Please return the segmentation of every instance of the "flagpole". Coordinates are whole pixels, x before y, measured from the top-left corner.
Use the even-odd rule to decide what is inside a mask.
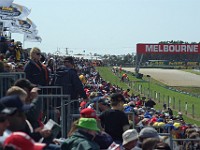
[[[25,34],[22,35],[24,35],[23,38],[23,47],[21,48],[25,49]]]

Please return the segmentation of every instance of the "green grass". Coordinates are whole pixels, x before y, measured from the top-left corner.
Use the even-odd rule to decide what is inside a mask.
[[[135,93],[138,93],[139,86],[140,88],[139,93],[148,97],[148,96],[152,98],[157,102],[157,104],[156,108],[158,109],[162,109],[162,106],[165,102],[167,105],[169,100],[170,101],[171,99],[171,103],[169,103],[169,107],[172,108],[175,106],[174,110],[175,112],[179,111],[179,104],[182,113],[185,113],[185,104],[187,101],[188,107],[188,112],[187,110],[188,116],[184,115],[184,119],[189,123],[200,125],[200,114],[200,109],[198,108],[200,105],[200,98],[198,98],[188,95],[178,92],[173,90],[167,89],[167,86],[163,84],[157,84],[160,83],[152,79],[151,78],[149,83],[149,79],[145,78],[141,79],[136,79],[135,76],[134,77],[132,73],[127,73],[129,77],[129,84],[131,87],[131,91]],[[124,89],[126,89],[129,87],[124,82],[120,82],[120,78],[114,75],[109,67],[97,67],[98,70],[103,79]],[[192,105],[194,105],[195,118],[192,118]],[[149,96],[149,92],[148,87],[150,87],[150,96]],[[123,71],[119,76],[124,73]],[[155,92],[156,94],[157,92],[157,98],[156,96]]]
[[[181,91],[186,91],[184,92],[190,93],[196,95],[200,95],[200,87],[174,87],[177,89]]]
[[[184,69],[183,71],[192,73],[198,75],[200,75],[200,72],[195,71],[192,69]]]
[[[109,81],[111,84],[116,85],[120,85],[121,88],[126,89],[129,87],[123,82],[120,82],[119,78],[112,73],[111,68],[107,67],[98,67],[97,69],[101,76],[105,81]]]

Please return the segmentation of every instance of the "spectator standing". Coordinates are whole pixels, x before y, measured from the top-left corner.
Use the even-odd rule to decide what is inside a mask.
[[[2,36],[0,36],[0,54],[1,52],[4,56],[8,48],[8,44],[6,42],[6,38]]]
[[[123,96],[126,98],[129,98],[131,96],[129,95],[130,89],[127,89],[127,90],[123,92]]]
[[[124,82],[127,80],[128,80],[128,76],[125,72],[123,75],[122,73],[121,81]]]
[[[64,87],[63,88],[63,93],[69,95],[70,95],[71,100],[75,100],[79,98],[80,97],[84,99],[87,99],[87,96],[83,88],[83,85],[79,78],[78,74],[77,76],[77,72],[74,68],[74,61],[72,57],[67,57],[65,58],[64,59],[64,65],[62,65],[56,70],[56,74],[55,85]],[[73,110],[74,108],[76,112],[79,108],[79,102],[74,102]]]
[[[14,43],[15,45],[15,60],[16,62],[20,62],[22,50],[22,43],[19,41],[18,41]]]
[[[64,87],[64,94],[69,94],[71,97],[71,99],[77,99],[79,96],[85,99],[87,98],[86,94],[83,88],[82,82],[80,80],[78,74],[77,76],[77,72],[74,68],[74,61],[72,57],[67,57],[65,58],[64,59],[64,65],[61,66],[57,69],[56,74],[56,79],[55,83],[56,85],[60,85]]]
[[[8,50],[6,52],[6,58],[9,59],[7,58],[11,57],[15,58],[16,55],[15,46],[14,44],[9,44],[8,46]]]
[[[32,83],[38,85],[44,86],[48,85],[49,81],[49,74],[47,69],[45,65],[40,62],[41,52],[39,48],[34,47],[34,48],[31,49],[30,54],[30,59],[27,63],[24,68],[24,72],[26,73],[26,78]]]
[[[129,125],[128,118],[124,112],[123,113],[124,108],[123,106],[125,102],[125,100],[122,94],[115,93],[111,95],[111,109],[106,111],[102,113],[99,117],[100,118],[102,127],[106,130],[104,131],[107,132],[113,139],[117,144],[122,144],[122,136],[123,132],[129,129]]]
[[[147,101],[146,103],[145,101],[145,106],[148,107],[153,108],[154,106],[155,105],[156,105],[155,101],[153,101],[150,97]]]
[[[55,80],[55,60],[52,58],[50,58],[47,62],[47,66],[46,66],[49,72],[49,76],[50,80],[49,81],[49,85],[53,85]]]

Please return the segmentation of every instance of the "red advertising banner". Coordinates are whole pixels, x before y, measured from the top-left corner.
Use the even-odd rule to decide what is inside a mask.
[[[189,54],[195,54],[200,53],[200,44],[137,44],[137,53],[140,54],[152,53],[157,54],[155,53],[170,54],[178,54],[182,53]]]

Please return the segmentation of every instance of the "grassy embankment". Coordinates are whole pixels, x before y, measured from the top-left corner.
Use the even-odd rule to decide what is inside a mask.
[[[184,115],[184,118],[187,123],[198,124],[196,125],[200,126],[200,116],[200,102],[199,98],[194,97],[178,92],[165,88],[167,87],[161,86],[158,83],[157,85],[158,81],[151,79],[150,83],[150,87],[152,94],[153,92],[161,94],[160,95],[160,98],[155,98],[156,102],[157,102],[156,109],[162,109],[162,107],[163,103],[167,103],[167,98],[171,97],[171,103],[169,103],[169,106],[172,108],[174,105],[175,107],[173,110],[175,115],[179,109],[181,109],[181,111]],[[116,76],[112,73],[111,68],[107,67],[98,67],[97,69],[104,80],[108,81],[113,84],[117,85],[122,88],[125,89],[129,88],[127,84],[123,82],[121,82],[119,77]],[[149,80],[144,77],[143,79],[138,79],[130,73],[128,73],[129,78],[130,82],[134,82],[134,87],[138,87],[140,84],[142,87],[144,92],[149,86],[149,82],[146,82]],[[188,106],[187,117],[185,114],[185,102],[189,103],[188,104]],[[195,118],[192,118],[192,103],[194,106]],[[132,88],[131,87],[131,92],[135,93],[133,94],[137,94],[139,93]],[[140,94],[143,95],[144,95],[144,93]],[[180,105],[180,108],[178,106]]]

